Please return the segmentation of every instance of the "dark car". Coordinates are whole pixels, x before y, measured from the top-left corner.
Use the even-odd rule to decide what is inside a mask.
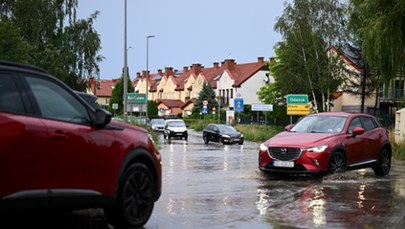
[[[378,121],[374,116],[360,113],[332,112],[325,112],[306,116],[300,120],[294,125],[287,128],[287,130],[276,135],[260,145],[259,154],[259,170],[270,173],[293,173],[326,175],[326,174],[342,172],[346,170],[356,169],[370,167],[374,170],[375,174],[381,176],[388,175],[391,167],[391,145],[389,140],[387,131]]]
[[[155,203],[161,195],[161,156],[146,130],[131,125],[111,121],[111,114],[105,110],[89,105],[90,100],[84,100],[81,93],[75,92],[59,80],[36,67],[0,61],[0,194],[0,213],[16,212],[22,214],[31,212],[35,209],[61,209],[70,210],[102,207],[110,223],[116,227],[138,227],[144,225],[150,217]]]
[[[203,139],[206,145],[207,144],[211,141],[214,142],[220,142],[224,144],[228,143],[229,144],[237,143],[241,145],[244,143],[244,137],[242,133],[241,133],[233,127],[229,125],[221,124],[208,124],[203,130]]]

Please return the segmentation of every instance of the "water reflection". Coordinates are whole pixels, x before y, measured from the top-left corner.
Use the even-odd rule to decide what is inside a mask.
[[[371,170],[360,170],[346,173],[337,177],[328,177],[317,179],[305,176],[281,178],[268,176],[264,176],[259,179],[257,199],[256,206],[260,215],[262,215],[269,224],[273,225],[285,225],[309,228],[326,226],[330,227],[347,228],[358,227],[362,228],[370,226],[375,227],[388,227],[394,225],[398,220],[392,213],[396,211],[398,206],[404,206],[405,200],[393,192],[395,185],[387,178],[376,178]],[[399,201],[393,205],[392,201]],[[389,220],[390,216],[394,219]]]

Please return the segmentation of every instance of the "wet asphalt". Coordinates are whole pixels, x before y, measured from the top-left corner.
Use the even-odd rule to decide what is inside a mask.
[[[143,228],[148,229],[246,228],[251,229],[270,228],[285,229],[302,228],[360,228],[369,229],[390,228],[401,229],[405,228],[405,161],[394,161],[388,177],[376,177],[371,169],[366,169],[347,172],[342,175],[322,177],[300,176],[278,177],[264,174],[257,169],[257,155],[259,143],[247,142],[243,145],[226,145],[215,143],[204,144],[201,132],[190,131],[188,141],[180,139],[166,140],[161,135],[159,141],[163,164],[163,194],[156,204],[152,216]],[[101,229],[111,228],[100,209],[92,209],[66,214],[54,212],[15,216],[6,220],[0,228],[47,228],[72,229],[76,228]]]

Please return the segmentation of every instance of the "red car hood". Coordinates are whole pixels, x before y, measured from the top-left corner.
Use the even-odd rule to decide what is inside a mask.
[[[276,135],[268,140],[264,143],[267,147],[294,147],[303,148],[315,146],[319,144],[325,144],[328,140],[334,136],[336,136],[336,134],[319,133],[306,133],[288,132],[284,131]]]

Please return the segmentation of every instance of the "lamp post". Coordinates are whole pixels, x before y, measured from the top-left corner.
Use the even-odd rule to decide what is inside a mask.
[[[127,96],[128,84],[127,86],[128,80],[128,76],[127,49],[127,0],[125,0],[124,5],[124,70],[123,75],[124,73],[123,80],[123,114],[124,122],[126,122],[128,121],[127,114]]]
[[[146,41],[146,117],[148,117],[148,87],[149,71],[148,67],[149,51],[149,40],[150,38],[154,38],[156,36],[152,35],[148,35]]]

